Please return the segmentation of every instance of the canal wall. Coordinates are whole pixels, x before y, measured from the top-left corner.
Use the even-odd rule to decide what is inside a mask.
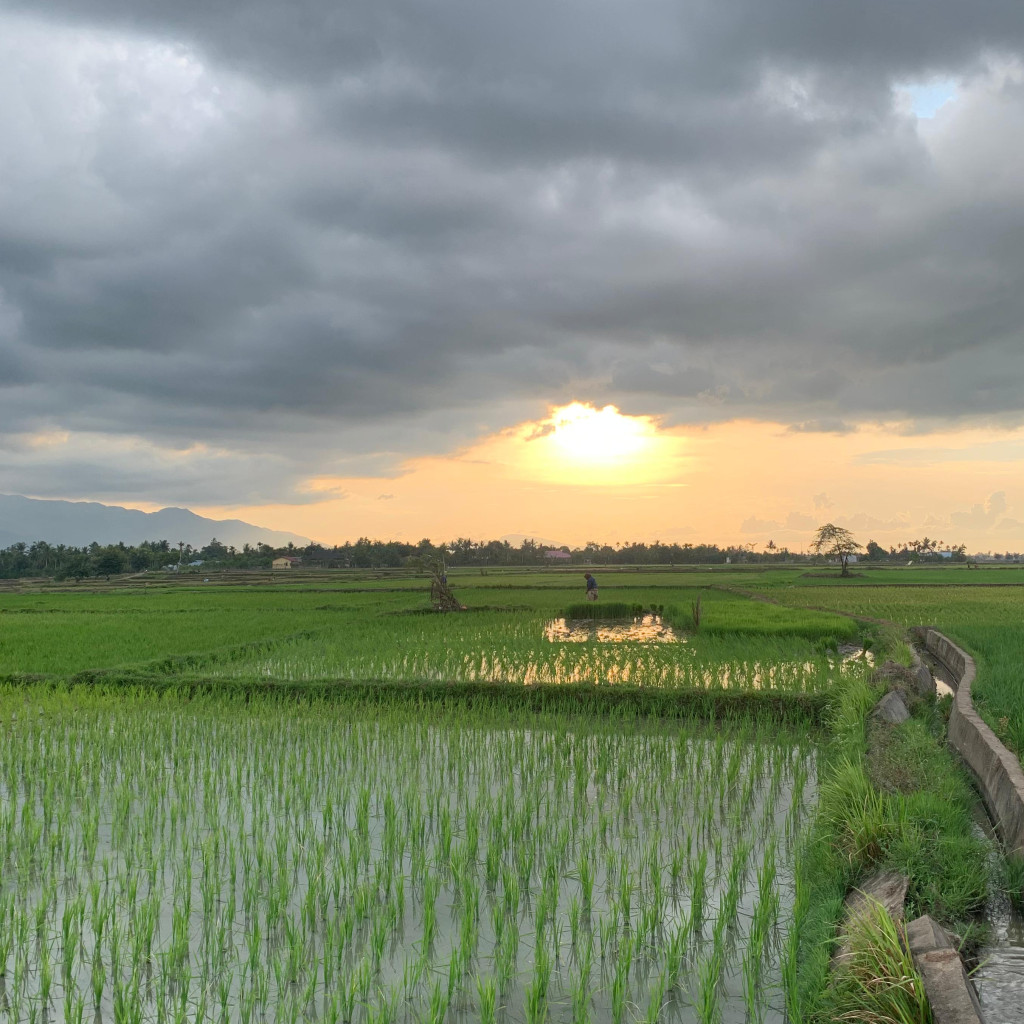
[[[918,631],[926,650],[946,667],[956,684],[948,732],[949,741],[960,754],[974,775],[989,813],[1007,852],[1024,856],[1024,772],[1017,757],[1006,748],[980,716],[973,705],[971,689],[976,673],[974,659],[940,632],[932,629]]]

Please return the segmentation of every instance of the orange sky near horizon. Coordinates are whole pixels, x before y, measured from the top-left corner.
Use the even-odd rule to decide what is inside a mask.
[[[981,426],[914,434],[906,424],[866,425],[846,434],[796,431],[778,423],[737,420],[711,425],[664,427],[653,417],[623,415],[614,408],[577,403],[551,409],[545,419],[518,424],[450,453],[411,458],[394,477],[318,477],[307,481],[309,503],[194,508],[201,514],[217,518],[241,518],[270,528],[294,531],[328,544],[365,537],[414,541],[427,537],[436,542],[462,536],[482,540],[518,533],[563,543],[650,541],[764,545],[770,540],[795,550],[806,549],[817,526],[830,520],[850,528],[862,544],[872,539],[886,546],[926,535],[976,551],[1020,550],[1024,545],[1024,429],[999,430]]]

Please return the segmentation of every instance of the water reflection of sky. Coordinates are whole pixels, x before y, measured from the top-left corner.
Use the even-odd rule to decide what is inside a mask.
[[[676,632],[670,625],[663,623],[660,616],[648,614],[629,622],[614,620],[570,619],[558,618],[548,622],[545,627],[545,638],[551,642],[623,642],[627,641],[656,643],[684,641],[684,637]]]
[[[837,649],[839,657],[844,665],[857,662],[862,661],[872,668],[875,664],[875,658],[873,652],[865,649],[860,644],[840,644]],[[830,664],[834,664],[834,658],[830,653],[829,658]]]

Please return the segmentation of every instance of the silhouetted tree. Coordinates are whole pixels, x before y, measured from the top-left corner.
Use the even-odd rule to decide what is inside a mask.
[[[810,548],[815,554],[838,558],[841,563],[841,576],[845,577],[849,575],[848,566],[849,558],[864,547],[856,541],[850,531],[831,523],[827,523],[819,527]]]

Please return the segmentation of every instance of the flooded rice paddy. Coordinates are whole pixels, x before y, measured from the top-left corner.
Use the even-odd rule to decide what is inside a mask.
[[[612,643],[626,642],[649,643],[685,642],[685,634],[678,632],[658,615],[647,614],[630,621],[556,618],[547,623],[544,629],[544,638],[550,642],[589,642]]]
[[[829,689],[846,674],[866,671],[873,662],[872,654],[854,646],[832,649],[797,638],[723,638],[689,634],[673,628],[656,616],[621,621],[546,619],[533,615],[480,617],[407,617],[400,625],[366,634],[325,634],[276,645],[267,650],[210,663],[201,670],[206,678],[264,679],[297,682],[344,679],[446,682],[494,682],[527,685],[592,684],[676,688],[752,688],[804,693]]]
[[[0,694],[6,741],[0,754],[0,1001],[8,1021],[443,1021],[666,1021],[782,1019],[781,980],[788,942],[795,840],[814,802],[817,753],[808,734],[746,729],[734,735],[669,726],[545,716],[341,703],[292,704],[27,689]]]

